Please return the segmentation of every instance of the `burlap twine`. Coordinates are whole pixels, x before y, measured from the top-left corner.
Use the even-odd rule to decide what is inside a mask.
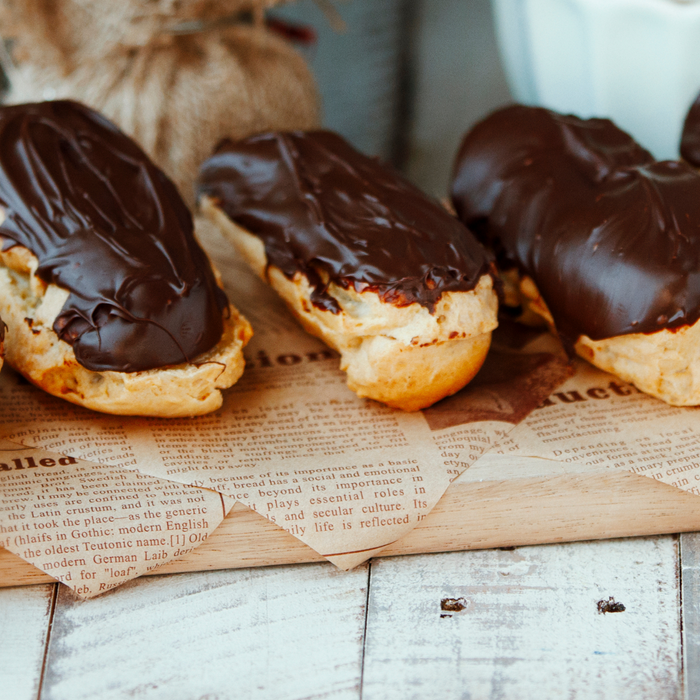
[[[282,38],[264,27],[264,10],[280,0],[27,0],[0,0],[0,32],[12,48],[4,63],[12,86],[5,102],[15,103],[64,98],[77,99],[103,112],[142,145],[152,158],[172,177],[187,200],[193,202],[193,185],[199,166],[224,136],[235,138],[270,129],[309,129],[318,125],[319,114],[316,89],[305,60]]]

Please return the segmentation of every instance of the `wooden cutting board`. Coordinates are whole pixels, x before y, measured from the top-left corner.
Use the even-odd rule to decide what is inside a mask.
[[[454,482],[428,517],[406,536],[382,549],[381,556],[489,548],[683,532],[700,530],[700,497],[643,476],[620,470],[564,464],[548,460],[531,458],[495,457],[480,460]],[[207,541],[184,558],[161,567],[152,574],[161,574],[321,561],[322,556],[254,511],[235,509]],[[7,550],[0,549],[0,587],[45,583],[53,579]]]

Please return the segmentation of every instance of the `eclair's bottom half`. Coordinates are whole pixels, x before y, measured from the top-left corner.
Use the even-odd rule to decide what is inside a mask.
[[[243,348],[253,334],[248,322],[231,305],[229,317],[224,319],[224,332],[218,344],[208,352],[197,357],[193,362],[138,372],[90,371],[78,363],[72,347],[58,338],[52,327],[68,296],[68,292],[53,284],[47,285],[34,274],[38,264],[35,256],[26,248],[16,246],[0,254],[0,314],[7,327],[5,349],[7,362],[34,384],[51,394],[93,410],[114,414],[168,417],[185,417],[208,413],[220,407],[223,401],[221,390],[229,387],[237,381],[244,369]]]
[[[311,302],[312,287],[304,274],[298,272],[291,280],[278,268],[268,264],[263,241],[236,224],[209,197],[203,197],[200,203],[204,214],[218,226],[256,273],[276,290],[306,330],[324,341],[341,354],[341,369],[347,373],[348,387],[362,397],[367,397],[406,411],[413,411],[427,407],[464,387],[477,373],[484,361],[490,345],[491,333],[497,325],[497,298],[490,275],[484,275],[472,292],[445,292],[433,312],[416,303],[402,307],[384,302],[375,291],[361,292],[331,284],[328,291],[342,309],[340,313],[320,309]]]
[[[691,406],[700,405],[700,321],[693,325],[671,330],[666,329],[650,334],[627,334],[600,340],[593,340],[584,335],[579,337],[574,347],[577,354],[601,370],[608,372],[635,386],[643,392],[676,406]],[[506,287],[514,290],[516,282],[524,311],[521,321],[533,325],[534,319],[538,318],[556,335],[555,323],[545,302],[530,276],[519,276],[514,269],[504,275]]]

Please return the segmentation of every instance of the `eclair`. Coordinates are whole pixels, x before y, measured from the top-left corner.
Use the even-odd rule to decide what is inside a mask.
[[[659,162],[608,119],[583,120],[538,108],[514,106],[499,110],[475,126],[464,138],[455,163],[451,197],[458,215],[497,256],[500,268],[519,285],[524,305],[547,321],[571,355],[575,352],[598,367],[636,385],[641,390],[674,405],[700,405],[700,175],[684,163],[672,161]]]
[[[356,151],[338,135],[327,131],[260,134],[237,142],[225,141],[201,168],[197,194],[204,213],[216,223],[254,270],[278,292],[305,329],[339,352],[349,387],[358,394],[407,411],[419,410],[460,389],[471,380],[483,363],[498,316],[491,257],[459,221],[390,168]]]
[[[0,107],[0,314],[7,327],[6,362],[35,384],[55,396],[106,413],[171,417],[196,415],[213,411],[222,404],[221,390],[236,382],[244,368],[242,349],[252,333],[247,322],[227,300],[210,262],[195,238],[192,217],[173,184],[130,138],[93,110],[75,102],[61,101]]]

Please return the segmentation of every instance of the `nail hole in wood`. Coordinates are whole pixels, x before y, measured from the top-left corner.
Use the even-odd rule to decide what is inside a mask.
[[[441,600],[440,609],[444,612],[460,612],[468,607],[469,603],[465,598],[461,597],[459,598],[445,598]],[[445,615],[441,615],[441,617],[446,617]]]
[[[610,597],[606,600],[602,599],[597,602],[597,609],[599,614],[614,613],[624,612],[626,608],[625,608],[624,604],[615,601],[614,597]]]

